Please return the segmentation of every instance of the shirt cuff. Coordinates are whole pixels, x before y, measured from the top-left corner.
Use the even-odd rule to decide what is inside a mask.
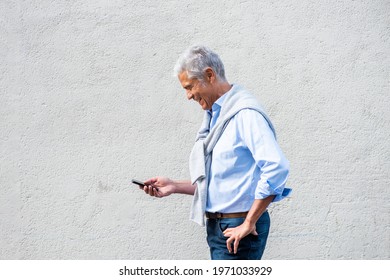
[[[290,188],[284,188],[281,194],[277,194],[272,202],[277,202],[287,197],[289,197],[292,191],[292,189]]]
[[[275,195],[275,197],[272,202],[276,202],[280,201],[285,198],[290,196],[292,192],[292,189],[290,188],[284,187],[282,191],[277,191],[275,190],[274,192],[270,191],[267,193],[262,192],[260,193],[256,193],[255,198],[256,199],[263,199],[271,195]]]

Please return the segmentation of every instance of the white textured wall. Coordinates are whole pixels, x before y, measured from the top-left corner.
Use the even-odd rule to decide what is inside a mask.
[[[66,1],[12,1],[0,0],[0,259],[208,259],[209,255],[204,230],[188,220],[191,197],[175,195],[165,199],[152,199],[130,184],[133,177],[143,180],[156,174],[185,179],[189,176],[187,159],[203,113],[198,104],[187,101],[178,81],[172,75],[172,68],[179,54],[192,43],[204,43],[218,52],[224,61],[228,80],[244,85],[258,96],[275,124],[280,144],[291,164],[290,186],[294,188],[293,197],[271,207],[272,229],[264,259],[389,259],[390,109],[389,95],[390,65],[390,2],[385,0],[339,1],[140,1],[110,0]]]

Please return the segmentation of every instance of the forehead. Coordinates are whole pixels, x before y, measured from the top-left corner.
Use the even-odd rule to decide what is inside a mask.
[[[190,79],[189,80],[188,75],[186,71],[184,71],[178,75],[179,80],[182,86],[185,87],[186,87],[193,84],[193,83],[197,81],[198,80],[194,78]]]

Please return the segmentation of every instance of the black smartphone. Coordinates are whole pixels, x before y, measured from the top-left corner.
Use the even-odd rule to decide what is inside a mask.
[[[132,183],[133,183],[141,187],[144,187],[146,185],[144,183],[138,180],[134,179],[132,179]]]

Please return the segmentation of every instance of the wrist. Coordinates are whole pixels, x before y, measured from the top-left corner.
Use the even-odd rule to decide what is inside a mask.
[[[244,221],[243,224],[245,227],[251,228],[255,227],[256,221],[254,221],[251,219],[247,217]]]
[[[190,181],[186,180],[179,180],[173,182],[174,188],[175,189],[174,191],[175,193],[184,194],[193,195],[194,193],[195,186],[192,185]]]
[[[173,192],[174,193],[178,193],[180,194],[184,192],[184,185],[185,185],[184,181],[178,180],[172,180]]]
[[[179,193],[179,191],[178,182],[173,180],[171,182],[172,187],[173,185],[172,192],[174,194]]]

